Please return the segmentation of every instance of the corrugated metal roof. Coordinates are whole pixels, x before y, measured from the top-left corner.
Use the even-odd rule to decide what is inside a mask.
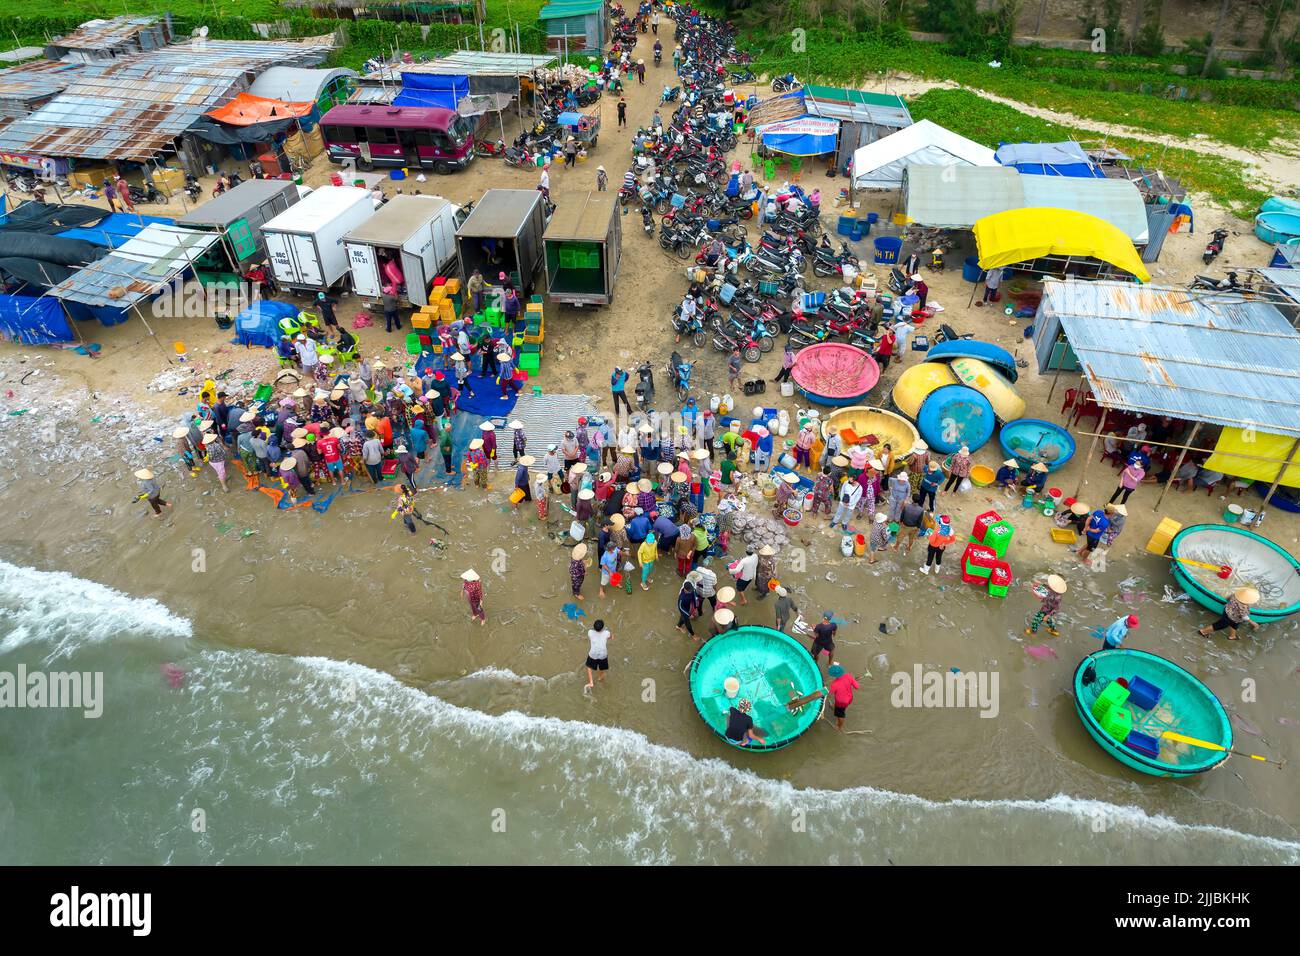
[[[1275,286],[1284,294],[1296,303],[1300,304],[1300,269],[1290,268],[1267,268],[1257,270],[1258,273]]]
[[[220,239],[219,233],[198,231],[160,224],[151,224],[108,255],[80,270],[50,291],[55,298],[117,309],[125,309],[155,294],[184,271]],[[109,295],[110,291],[119,291],[119,295]]]
[[[80,78],[43,107],[0,130],[0,150],[59,157],[146,160],[164,149],[207,111],[226,102],[247,86],[247,78],[272,64],[320,62],[332,47],[332,35],[295,42],[207,41],[201,44],[180,44],[88,67]]]
[[[402,63],[387,67],[369,76],[376,79],[400,80],[401,73],[416,73],[441,75],[494,76],[526,76],[535,70],[545,68],[556,60],[555,55],[541,55],[498,53],[471,50],[457,52],[422,63]]]
[[[477,238],[500,238],[514,235],[521,225],[531,217],[533,208],[541,203],[541,195],[537,190],[493,188],[486,191],[479,200],[469,216],[456,231],[458,236]]]
[[[913,120],[905,103],[900,97],[894,95],[813,85],[803,87],[803,91],[806,112],[815,116],[862,124],[898,129],[912,125]]]
[[[1063,281],[1046,278],[1039,321],[1058,320],[1101,405],[1234,427],[1253,425],[1262,431],[1300,437],[1300,335],[1276,307],[1260,299],[1237,294],[1196,292],[1185,289],[1111,281]]]
[[[0,103],[6,115],[20,117],[32,112],[33,104],[52,97],[65,89],[90,69],[86,64],[47,60],[38,60],[0,71]]]
[[[107,19],[88,20],[75,30],[51,41],[50,46],[55,49],[73,50],[106,51],[124,44],[134,43],[140,49],[137,39],[148,34],[147,43],[157,46],[166,42],[165,38],[170,32],[162,17],[154,15],[125,15]]]
[[[572,17],[585,16],[601,12],[605,6],[603,0],[557,0],[557,2],[547,3],[539,12],[538,19],[543,22],[556,19],[564,19]]]

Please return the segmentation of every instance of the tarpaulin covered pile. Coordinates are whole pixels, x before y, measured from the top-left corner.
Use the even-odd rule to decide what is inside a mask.
[[[36,297],[17,295],[0,295],[0,332],[13,341],[29,345],[48,344],[73,341],[75,337],[57,300],[47,297]]]
[[[1104,179],[1106,174],[1092,162],[1079,144],[1071,141],[1055,143],[1024,143],[1002,144],[996,152],[996,159],[1002,165],[1015,167],[1022,174]]]
[[[236,340],[239,344],[247,346],[253,345],[273,348],[279,340],[281,333],[279,326],[280,320],[286,317],[297,316],[300,310],[298,306],[289,303],[266,300],[259,300],[240,313],[235,319]]]
[[[1137,253],[1131,239],[1115,226],[1096,217],[1078,211],[1055,208],[1022,208],[1008,210],[981,218],[973,226],[981,268],[987,269],[1029,261],[1051,255],[1088,257],[1109,263],[1132,274],[1144,282],[1150,281],[1150,275]]]

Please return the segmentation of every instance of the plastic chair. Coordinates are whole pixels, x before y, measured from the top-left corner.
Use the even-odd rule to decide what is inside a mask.
[[[802,160],[800,157],[791,157],[790,161],[791,171],[791,181],[795,182],[799,181],[801,176]]]
[[[765,180],[770,181],[775,177],[776,168],[777,164],[775,160],[769,159],[764,161],[764,176]]]
[[[1065,392],[1064,401],[1061,407],[1061,413],[1063,414],[1068,410],[1074,407],[1077,396],[1077,388],[1068,388]]]

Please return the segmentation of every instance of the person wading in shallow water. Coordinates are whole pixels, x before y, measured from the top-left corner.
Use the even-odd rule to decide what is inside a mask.
[[[483,597],[483,587],[479,575],[471,568],[462,573],[461,578],[463,582],[462,591],[470,607],[472,620],[478,620],[481,625],[486,625],[486,615],[482,605]]]
[[[585,664],[587,672],[588,680],[584,688],[584,693],[590,693],[594,688],[597,677],[602,684],[609,668],[608,655],[608,641],[613,637],[602,619],[597,619],[588,633],[589,649]]]

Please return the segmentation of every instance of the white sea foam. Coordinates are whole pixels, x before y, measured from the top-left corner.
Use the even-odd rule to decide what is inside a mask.
[[[793,787],[716,758],[702,759],[633,731],[516,712],[494,716],[448,703],[361,664],[318,657],[286,657],[249,650],[205,649],[187,658],[184,696],[165,696],[153,742],[176,766],[148,760],[150,788],[171,786],[179,797],[221,801],[221,794],[246,794],[258,819],[193,861],[246,861],[266,858],[410,862],[429,856],[446,862],[821,863],[1300,863],[1300,843],[1203,824],[1191,824],[1140,809],[1061,793],[1046,799],[936,800],[863,786],[840,791]],[[9,631],[0,648],[40,643],[52,647],[51,657],[123,637],[189,638],[192,625],[154,600],[133,598],[93,582],[0,562],[0,613]],[[360,849],[354,842],[356,805],[347,801],[357,784],[384,789],[392,813]],[[473,823],[496,806],[509,809],[513,839],[486,844]],[[114,746],[124,750],[114,766],[141,761],[134,749],[146,728],[136,727]],[[469,677],[527,681],[504,668],[485,668]],[[145,859],[160,859],[160,844],[135,850]],[[101,861],[124,858],[107,840]],[[735,762],[761,762],[761,755],[737,755]],[[300,828],[306,818],[324,827]]]
[[[83,646],[137,634],[150,639],[192,637],[192,622],[176,615],[156,600],[132,597],[112,588],[59,571],[44,571],[0,561],[0,630],[6,633],[0,639],[0,652],[40,641],[49,661],[66,657]]]

